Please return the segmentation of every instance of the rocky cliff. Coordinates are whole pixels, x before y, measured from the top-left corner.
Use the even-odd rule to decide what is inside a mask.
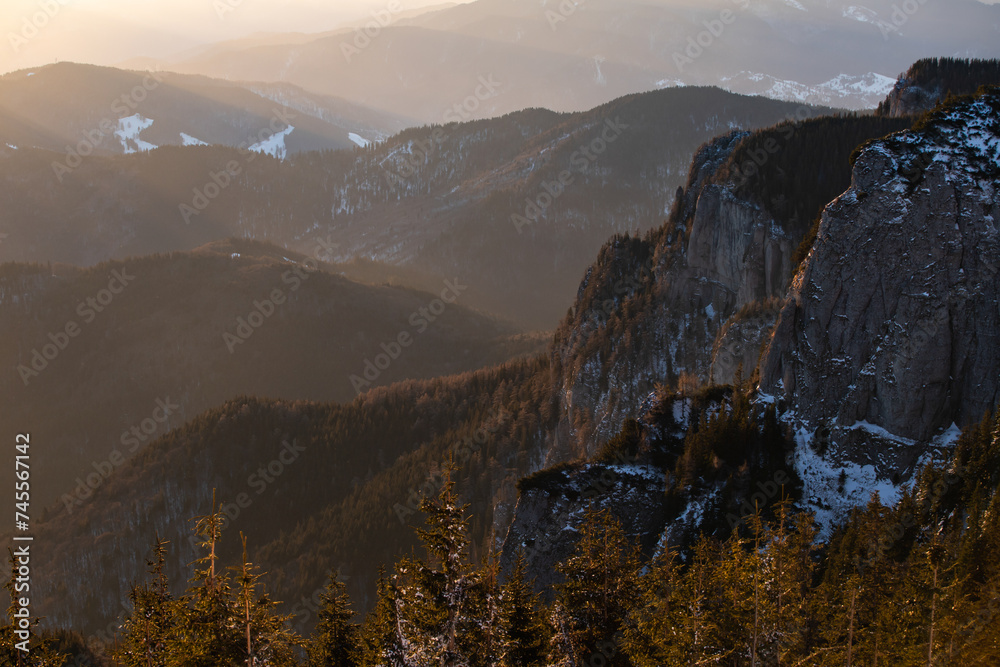
[[[787,122],[758,133],[735,132],[716,139],[696,152],[685,187],[679,189],[670,217],[664,225],[641,238],[617,237],[605,246],[581,283],[575,305],[556,333],[552,355],[557,383],[553,390],[564,411],[557,437],[547,453],[550,464],[594,452],[601,443],[614,435],[658,382],[672,385],[732,381],[740,370],[750,377],[778,313],[774,300],[784,297],[798,260],[798,247],[821,208],[850,184],[849,154],[860,142],[909,125],[891,118],[851,117]]]
[[[795,278],[762,368],[762,388],[786,398],[798,418],[811,425],[826,421],[845,428],[863,422],[911,440],[927,441],[953,423],[967,425],[1000,402],[1000,313],[998,309],[1000,240],[997,228],[1000,169],[1000,93],[994,90],[977,98],[957,101],[926,118],[916,129],[868,144],[855,162],[851,188],[826,208],[813,251]]]

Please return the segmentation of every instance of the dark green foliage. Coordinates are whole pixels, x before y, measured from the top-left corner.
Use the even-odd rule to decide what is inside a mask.
[[[928,58],[919,60],[910,67],[907,72],[901,75],[894,91],[885,102],[879,104],[877,112],[880,116],[900,111],[894,108],[893,102],[902,98],[906,106],[915,105],[930,108],[947,96],[958,96],[973,94],[983,85],[1000,85],[1000,60],[963,59],[959,58]]]
[[[505,642],[503,659],[500,664],[504,667],[529,667],[543,664],[547,650],[547,645],[551,634],[540,598],[533,590],[533,584],[526,580],[527,573],[523,553],[519,552],[507,583],[501,588],[499,603],[500,610],[499,620],[501,632]]]
[[[627,419],[623,425],[620,433],[605,444],[594,459],[594,463],[607,464],[613,464],[633,462],[638,456],[642,435],[642,429],[640,423],[634,419]]]
[[[327,587],[321,598],[321,606],[318,614],[319,620],[310,641],[308,649],[309,659],[309,667],[351,667],[357,663],[358,651],[358,627],[352,623],[354,615],[345,584],[338,579],[336,573],[331,573]]]
[[[788,498],[755,507],[722,537],[701,536],[683,550],[664,543],[647,563],[607,509],[589,508],[573,553],[560,564],[553,607],[547,607],[526,579],[525,562],[519,555],[507,583],[498,584],[496,558],[492,552],[477,565],[469,557],[468,516],[449,474],[436,498],[422,503],[428,525],[418,533],[427,555],[399,560],[392,582],[379,575],[375,606],[358,629],[344,585],[330,576],[315,634],[309,646],[309,666],[417,667],[422,665],[484,667],[604,665],[650,667],[679,664],[833,666],[879,664],[910,666],[953,664],[988,667],[1000,661],[1000,561],[1000,416],[987,415],[982,422],[963,431],[950,461],[925,466],[894,507],[885,507],[875,495],[867,506],[855,509],[824,545],[817,545],[813,515],[796,510]],[[197,562],[187,595],[173,601],[165,577],[165,542],[156,540],[147,583],[132,588],[133,612],[123,626],[118,658],[124,665],[294,666],[298,638],[286,629],[287,619],[259,587],[261,574],[244,552],[233,577],[217,566],[223,515],[213,512],[198,519],[194,530],[205,553]],[[744,392],[730,390],[703,395],[696,409],[708,415],[686,434],[693,449],[703,438],[721,467],[729,467],[744,454],[768,457],[767,439],[780,440],[772,409],[754,413]],[[64,658],[47,649],[35,650],[27,663],[9,654],[10,625],[2,632],[4,665],[60,666]],[[80,638],[62,637],[56,643],[66,653],[100,659]],[[744,461],[741,473],[758,482]],[[723,397],[725,411],[710,402]]]
[[[640,561],[638,546],[626,537],[620,525],[608,511],[590,508],[580,530],[581,536],[574,553],[557,568],[565,580],[555,586],[558,625],[554,630],[548,661],[557,664],[590,664],[595,656],[601,655],[608,665],[628,665],[619,646],[628,611],[634,602]]]
[[[129,593],[129,601],[132,606],[132,614],[123,622],[121,643],[116,647],[116,659],[128,667],[164,667],[167,663],[167,644],[174,631],[178,618],[179,609],[170,592],[166,572],[166,542],[157,536],[154,541],[152,558],[147,561],[149,580],[141,584],[133,584]]]
[[[803,263],[811,250],[818,236],[819,229],[821,222],[821,217],[818,216],[815,220],[812,225],[803,237],[792,258],[792,266],[799,267]],[[852,154],[852,165],[855,157]]]
[[[567,462],[543,469],[519,479],[517,483],[517,490],[523,494],[538,489],[549,492],[553,491],[569,479],[568,475],[579,469],[579,465]]]
[[[743,140],[714,177],[714,182],[735,184],[735,193],[741,198],[758,203],[771,213],[786,232],[794,238],[804,236],[822,209],[851,185],[852,152],[865,141],[908,129],[912,120],[851,114],[840,116],[830,116],[798,122],[787,122],[768,129],[758,131]]]
[[[51,639],[39,635],[37,631],[41,619],[20,615],[22,608],[18,601],[24,597],[23,579],[19,582],[19,556],[15,556],[14,550],[8,549],[10,574],[4,586],[11,598],[0,633],[0,667],[62,667],[66,659],[65,655],[53,650]]]

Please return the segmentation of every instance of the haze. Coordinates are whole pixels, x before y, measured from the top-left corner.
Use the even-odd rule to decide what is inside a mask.
[[[0,73],[66,60],[112,66],[135,57],[165,58],[184,51],[215,42],[268,32],[319,32],[333,29],[364,18],[387,6],[387,0],[187,0],[5,0],[0,9],[0,31],[5,39],[0,51]],[[442,4],[439,0],[398,0],[405,10]],[[446,3],[458,4],[469,0]]]

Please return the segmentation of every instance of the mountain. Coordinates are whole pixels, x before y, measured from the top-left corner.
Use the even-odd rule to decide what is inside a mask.
[[[409,124],[395,117],[330,97],[312,95],[288,85],[246,87],[229,82],[165,72],[137,72],[70,63],[58,64],[10,73],[0,77],[0,144],[22,149],[40,148],[65,154],[59,159],[71,170],[76,160],[94,155],[109,155],[147,151],[160,146],[218,144],[285,155],[306,151],[348,148],[358,144],[351,135],[372,141],[381,139]]]
[[[850,155],[860,142],[908,127],[911,121],[859,115],[788,122],[754,133],[732,132],[705,145],[695,156],[687,182],[664,225],[642,236],[617,236],[603,248],[579,287],[575,305],[556,331],[553,362],[561,382],[554,393],[563,407],[560,446],[550,449],[551,460],[593,454],[601,443],[614,436],[634,410],[661,382],[668,386],[733,382],[741,366],[745,378],[752,373],[800,257],[798,249],[822,207],[850,185]]]
[[[913,130],[868,143],[855,161],[851,188],[825,209],[811,254],[795,278],[762,366],[762,388],[781,397],[803,425],[832,424],[836,440],[851,440],[853,431],[875,430],[899,437],[908,451],[953,426],[971,424],[1000,403],[1000,352],[996,340],[1000,238],[995,222],[1000,171],[1000,93],[995,89],[982,95],[951,102],[923,119]]]
[[[841,75],[820,84],[811,86],[794,81],[782,80],[771,75],[742,71],[735,75],[722,78],[721,83],[727,89],[746,94],[758,95],[780,100],[797,101],[808,104],[830,106],[839,106],[849,99],[851,103],[843,106],[868,109],[875,107],[885,99],[897,83],[896,79],[872,72],[859,76]]]
[[[897,116],[920,114],[931,110],[949,95],[961,96],[975,93],[981,85],[1000,85],[1000,60],[977,60],[941,58],[919,60],[900,76],[889,95],[878,107],[879,113]]]
[[[551,563],[573,547],[581,516],[594,503],[621,517],[648,556],[665,544],[688,548],[700,532],[724,536],[758,507],[786,496],[816,513],[822,541],[844,545],[835,524],[877,490],[882,501],[921,503],[901,482],[935,485],[914,478],[917,462],[950,457],[958,429],[919,439],[891,432],[892,422],[834,422],[842,410],[846,419],[882,418],[869,399],[891,389],[884,362],[914,350],[897,331],[924,331],[936,298],[959,299],[953,344],[908,357],[905,405],[921,410],[942,394],[919,378],[942,379],[941,359],[955,358],[957,378],[933,425],[952,419],[975,425],[975,411],[995,395],[995,290],[983,267],[997,263],[991,206],[998,154],[996,91],[953,103],[915,124],[912,118],[846,115],[786,122],[757,132],[729,131],[699,150],[666,224],[639,237],[617,235],[599,252],[547,354],[453,377],[405,381],[370,391],[346,405],[242,397],[206,411],[156,440],[110,475],[81,506],[52,506],[37,529],[38,544],[61,545],[40,553],[39,611],[61,624],[103,629],[119,612],[125,583],[140,575],[145,548],[157,532],[172,542],[172,581],[194,553],[184,520],[211,510],[214,492],[233,528],[255,527],[251,559],[271,572],[267,589],[301,615],[331,568],[345,574],[360,609],[370,608],[377,568],[405,554],[415,543],[405,524],[419,522],[419,500],[441,488],[445,463],[457,462],[456,482],[469,513],[473,556],[507,535],[506,564],[519,546],[540,555],[533,572],[552,582]],[[881,288],[904,304],[890,323],[870,315],[882,304]],[[839,364],[840,344],[876,359],[871,369]],[[856,327],[839,324],[855,296],[870,298]],[[223,556],[226,563],[238,555],[238,543],[229,538]],[[94,585],[67,587],[82,570]],[[894,525],[887,518],[867,539],[873,541]],[[886,510],[873,500],[866,511],[882,517]],[[216,261],[233,260],[229,246]],[[978,381],[983,395],[966,390]]]
[[[440,123],[449,109],[467,102],[470,118],[496,116],[532,106],[568,112],[589,109],[629,93],[677,85],[722,85],[743,93],[769,93],[786,100],[800,100],[852,109],[871,108],[883,98],[892,77],[929,52],[962,57],[996,57],[1000,9],[972,0],[902,6],[891,0],[873,0],[860,7],[845,0],[765,0],[750,3],[721,0],[693,4],[661,0],[588,0],[587,4],[536,0],[479,0],[407,18],[382,9],[361,29],[322,34],[307,42],[298,34],[281,43],[216,50],[169,64],[170,69],[228,79],[286,81],[316,93],[334,94],[374,108],[411,114],[424,123]],[[507,86],[503,94],[484,101],[473,97],[479,76],[493,77]],[[379,84],[382,80],[399,82],[389,89]]]
[[[551,329],[566,309],[581,274],[609,235],[655,225],[668,211],[695,148],[719,132],[764,127],[789,117],[810,117],[824,110],[741,96],[714,89],[687,88],[632,95],[583,113],[566,115],[533,108],[497,119],[412,128],[367,149],[291,155],[282,161],[252,152],[221,147],[166,147],[140,155],[84,158],[70,171],[61,155],[29,149],[0,151],[0,200],[7,237],[0,246],[0,259],[88,265],[111,258],[183,250],[231,236],[265,240],[310,254],[317,236],[338,247],[330,256],[338,261],[372,260],[443,278],[459,277],[469,285],[473,305],[532,329]]]
[[[183,566],[196,555],[187,520],[211,507],[214,498],[228,515],[227,537],[219,555],[226,563],[239,555],[238,529],[252,536],[252,558],[269,570],[268,589],[300,614],[299,623],[316,620],[307,611],[315,591],[321,591],[330,568],[339,569],[362,609],[368,609],[379,565],[391,561],[414,545],[410,524],[420,523],[419,498],[435,494],[443,481],[442,468],[450,458],[463,467],[461,487],[477,517],[473,529],[477,545],[486,541],[494,519],[507,522],[516,497],[516,481],[536,463],[538,431],[549,428],[544,388],[548,370],[544,359],[536,358],[448,378],[403,382],[369,392],[345,405],[239,398],[202,413],[157,439],[118,468],[79,506],[55,506],[37,523],[32,608],[46,615],[50,623],[98,632],[115,623],[130,582],[144,570],[144,556],[155,533],[171,541],[171,578],[176,587],[184,583]],[[66,584],[84,572],[93,585],[83,588]]]
[[[241,394],[348,402],[365,389],[405,379],[448,375],[492,364],[539,349],[543,341],[469,310],[464,303],[467,287],[458,278],[439,281],[433,294],[397,287],[364,285],[339,276],[335,268],[308,257],[255,242],[228,241],[185,253],[127,259],[83,269],[16,264],[2,264],[0,336],[0,392],[4,397],[0,417],[3,424],[32,423],[34,436],[54,455],[38,458],[32,496],[41,504],[75,504],[113,469],[154,439],[206,410]]]

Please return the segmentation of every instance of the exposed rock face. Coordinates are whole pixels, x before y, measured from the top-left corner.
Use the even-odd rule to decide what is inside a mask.
[[[608,508],[621,524],[627,536],[634,538],[647,554],[651,553],[660,539],[666,524],[664,502],[665,484],[663,474],[653,467],[588,465],[581,468],[551,473],[544,484],[537,484],[523,490],[518,501],[515,520],[508,531],[503,547],[500,564],[502,572],[510,572],[518,552],[524,555],[528,571],[535,580],[536,591],[551,591],[551,585],[560,578],[554,567],[571,555],[579,539],[579,530],[589,506],[597,509]]]
[[[642,239],[617,238],[606,246],[580,286],[575,309],[557,333],[553,349],[554,365],[561,383],[556,390],[565,412],[557,440],[547,453],[550,464],[574,456],[593,454],[599,444],[616,434],[622,423],[658,382],[673,382],[685,374],[707,381],[715,352],[725,350],[727,355],[718,372],[730,378],[739,366],[729,358],[744,358],[747,375],[755,367],[768,326],[757,326],[748,339],[740,337],[745,328],[735,328],[722,348],[717,343],[717,334],[730,317],[750,302],[784,296],[793,268],[791,259],[801,239],[784,231],[764,207],[735,196],[729,184],[712,182],[714,175],[747,133],[736,132],[713,141],[696,153],[687,185],[678,195],[670,221],[665,226]]]
[[[762,388],[783,395],[806,423],[830,419],[843,426],[867,421],[900,436],[924,442],[954,422],[962,426],[976,420],[1000,401],[1000,275],[1000,235],[997,228],[1000,178],[1000,93],[994,92],[934,113],[919,131],[905,132],[867,145],[855,163],[852,188],[826,208],[815,245],[784,306],[762,370]]]

